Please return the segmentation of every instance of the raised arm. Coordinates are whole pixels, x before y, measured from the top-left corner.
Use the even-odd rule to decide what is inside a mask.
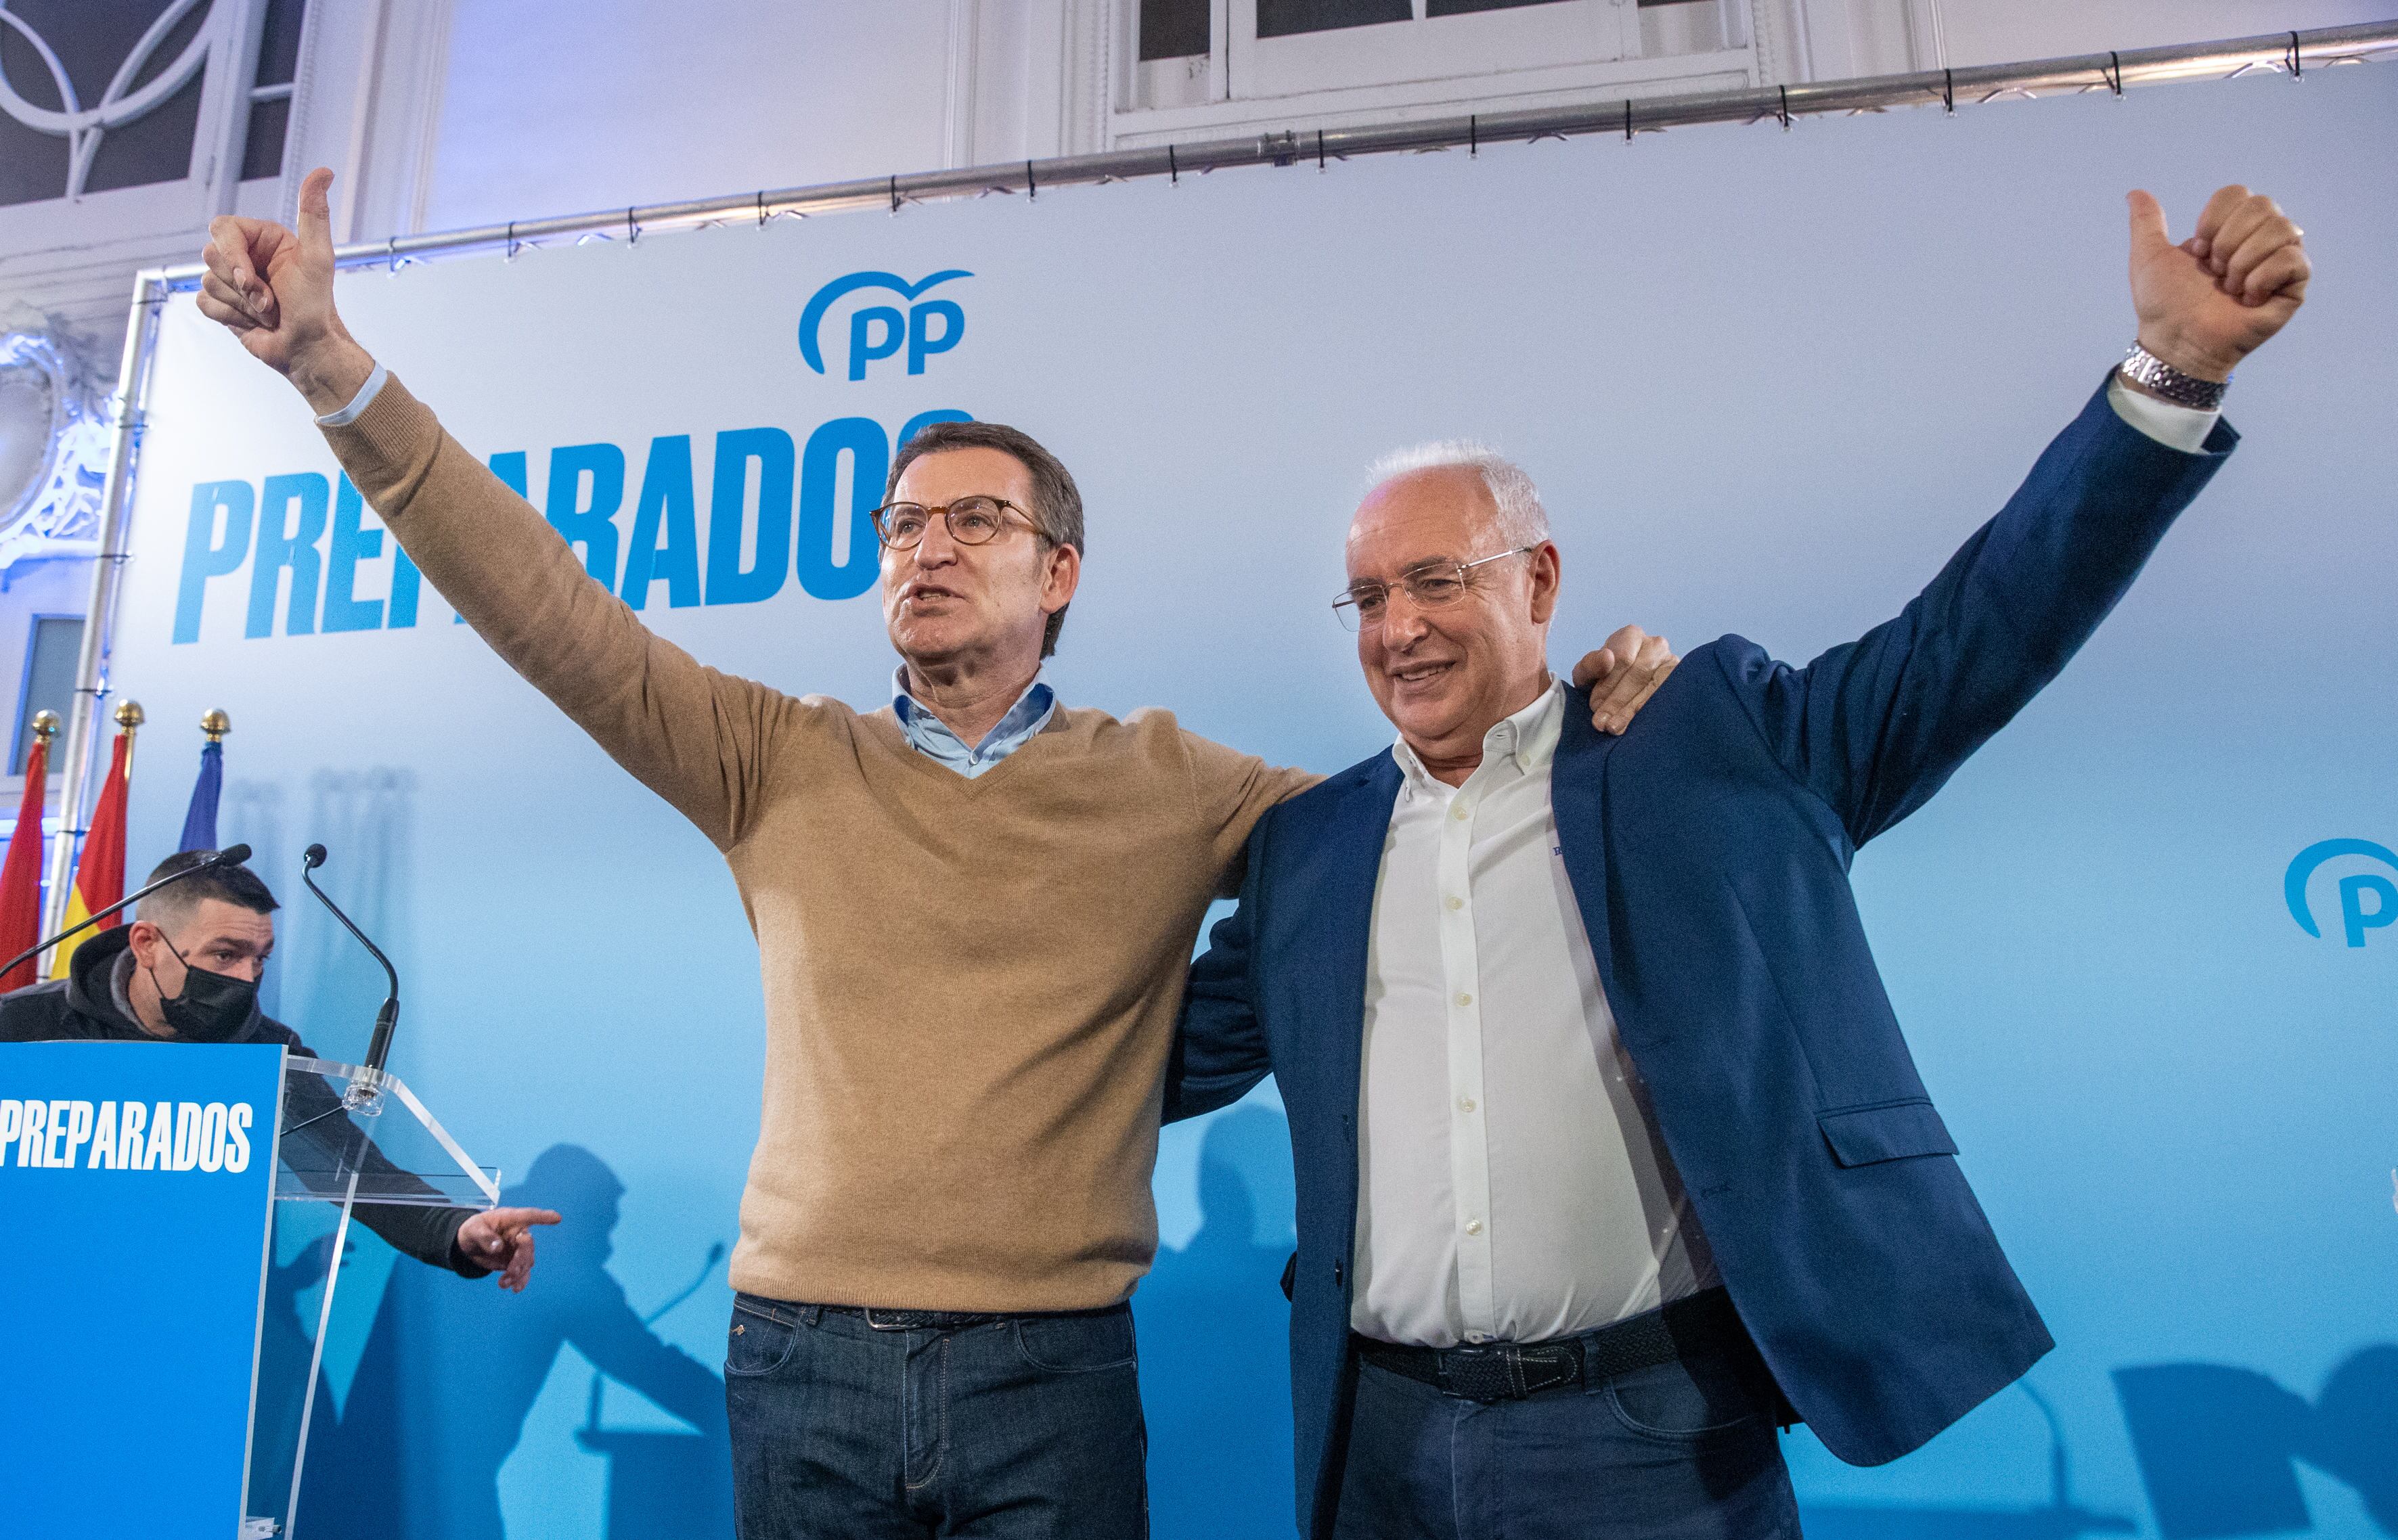
[[[1742,643],[1718,652],[1775,756],[1838,812],[1852,841],[1862,843],[1910,813],[2062,668],[2120,599],[2174,519],[2218,468],[2238,436],[2195,406],[2297,311],[2310,273],[2297,230],[2269,199],[2229,186],[2215,195],[2189,241],[2171,244],[2161,209],[2147,193],[2131,194],[2131,284],[2142,349],[2167,368],[2152,386],[2115,376],[2044,453],[2020,489],[1896,618],[1796,669]],[[2189,433],[2192,449],[2163,441],[2176,429]]]
[[[627,770],[675,806],[721,847],[738,839],[766,759],[763,746],[799,704],[765,687],[705,667],[650,631],[584,567],[544,517],[443,431],[432,413],[386,375],[353,421],[325,426],[328,440],[353,481],[431,583],[513,669],[560,707]],[[377,375],[376,362],[347,331],[335,308],[327,194],[332,175],[319,167],[303,184],[297,233],[268,221],[225,216],[212,222],[199,305],[204,315],[228,327],[250,354],[286,376],[321,419],[349,411]]]

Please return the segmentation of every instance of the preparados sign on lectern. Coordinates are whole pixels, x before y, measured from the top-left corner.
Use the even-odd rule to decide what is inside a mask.
[[[211,1540],[285,1533],[296,1513],[317,1361],[291,1416],[259,1396],[259,1339],[275,1200],[334,1203],[344,1230],[357,1201],[490,1208],[497,1199],[497,1172],[477,1168],[397,1078],[264,1046],[56,1042],[0,1045],[0,1505],[12,1534],[141,1534],[152,1540]],[[329,1256],[317,1339],[330,1316],[344,1237],[337,1233]],[[291,1472],[267,1504],[252,1471]]]

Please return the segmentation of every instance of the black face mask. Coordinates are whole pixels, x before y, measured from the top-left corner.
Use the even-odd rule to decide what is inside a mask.
[[[214,1043],[234,1040],[247,1027],[256,1009],[257,984],[251,981],[199,969],[184,958],[169,941],[166,943],[187,971],[181,995],[169,998],[160,990],[162,1014],[179,1037],[195,1041]],[[154,970],[151,978],[155,988],[157,983]]]

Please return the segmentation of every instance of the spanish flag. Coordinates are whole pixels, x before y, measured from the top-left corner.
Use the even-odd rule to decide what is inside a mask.
[[[119,710],[120,730],[115,740],[110,769],[81,850],[73,892],[60,929],[79,924],[96,912],[122,899],[125,890],[126,816],[134,721],[127,722],[125,708]],[[60,946],[49,977],[66,978],[74,953],[96,930]],[[125,923],[121,914],[105,919],[97,930],[112,929]]]
[[[25,766],[25,786],[15,828],[0,875],[0,961],[31,947],[40,938],[42,827],[49,742],[58,723],[54,713],[43,712],[34,719],[35,739]],[[37,982],[38,958],[29,958],[0,977],[0,992],[25,987]]]

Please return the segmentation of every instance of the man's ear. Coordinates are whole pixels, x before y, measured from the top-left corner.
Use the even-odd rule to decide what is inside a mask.
[[[1531,619],[1536,624],[1546,624],[1552,620],[1561,591],[1561,554],[1554,542],[1543,542],[1528,558],[1531,587]]]
[[[1075,546],[1060,544],[1050,551],[1045,568],[1042,609],[1048,613],[1054,613],[1070,604],[1078,586],[1081,564],[1081,553]]]
[[[129,948],[142,966],[153,966],[155,954],[161,948],[162,931],[155,923],[136,918],[128,928]]]

